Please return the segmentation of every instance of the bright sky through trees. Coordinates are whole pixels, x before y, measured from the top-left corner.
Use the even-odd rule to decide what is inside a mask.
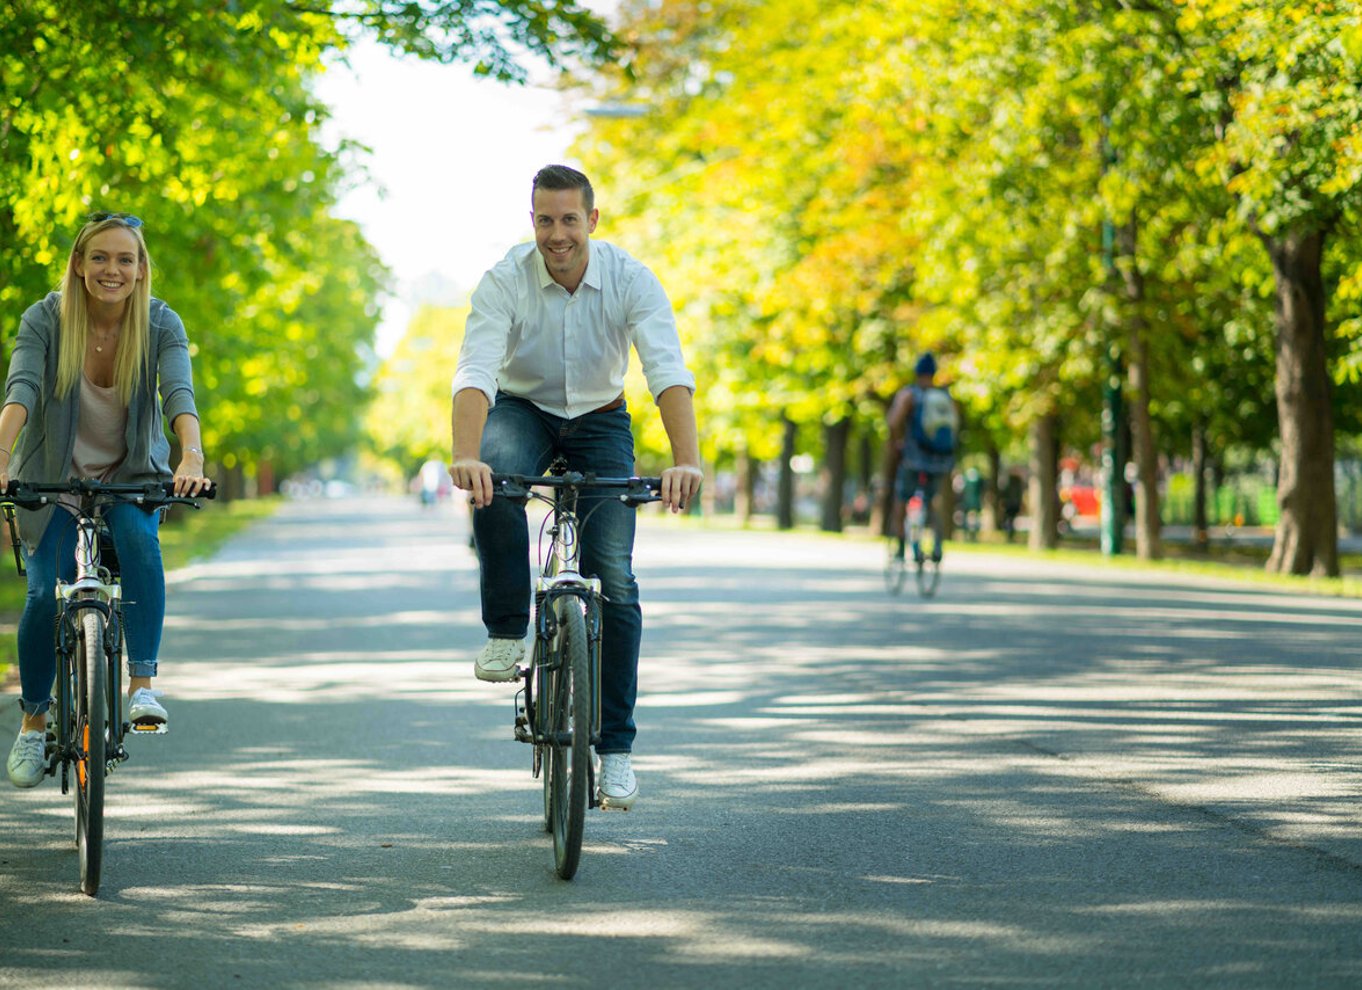
[[[365,43],[350,54],[350,67],[334,65],[319,82],[316,92],[335,111],[326,133],[331,144],[343,137],[370,147],[366,160],[370,178],[356,177],[354,187],[342,198],[335,215],[357,221],[396,277],[395,297],[386,301],[378,342],[379,353],[389,353],[411,318],[413,305],[425,301],[454,305],[512,245],[529,239],[530,182],[535,170],[552,162],[573,163],[565,151],[582,125],[574,120],[564,96],[539,83],[516,86],[474,77],[469,67],[399,59],[375,44]],[[543,81],[547,72],[536,68],[534,79]]]

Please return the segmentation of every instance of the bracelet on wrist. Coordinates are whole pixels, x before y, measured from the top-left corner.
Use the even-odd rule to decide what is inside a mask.
[[[189,453],[197,453],[201,458],[204,457],[204,452],[201,447],[191,446],[185,446],[182,451]]]

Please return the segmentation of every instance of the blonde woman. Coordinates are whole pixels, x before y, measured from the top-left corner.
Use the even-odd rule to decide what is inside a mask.
[[[151,266],[140,218],[122,213],[92,213],[76,237],[61,288],[25,311],[12,354],[0,422],[0,488],[12,478],[44,482],[86,477],[120,484],[172,480],[177,494],[197,495],[208,487],[193,388],[189,347],[182,321],[165,303],[151,296]],[[19,513],[18,529],[26,557],[28,592],[18,636],[23,721],[6,766],[11,781],[18,787],[35,787],[45,774],[44,735],[56,668],[53,634],[56,579],[72,580],[76,517],[59,506]],[[152,692],[165,610],[165,583],[158,536],[159,513],[120,502],[105,511],[121,565],[129,681],[129,721],[165,724],[168,714]],[[172,474],[163,417],[177,436],[182,455]]]

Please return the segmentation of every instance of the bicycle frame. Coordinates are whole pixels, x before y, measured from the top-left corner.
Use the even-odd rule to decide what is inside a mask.
[[[77,757],[75,740],[64,738],[72,721],[64,715],[72,710],[75,700],[69,697],[72,681],[71,673],[76,657],[81,611],[96,610],[105,618],[103,652],[107,667],[105,683],[106,711],[109,721],[108,743],[112,746],[106,753],[106,775],[129,756],[123,744],[127,728],[121,717],[122,676],[122,585],[100,561],[99,538],[99,509],[92,496],[85,495],[77,521],[76,568],[75,580],[71,582],[57,581],[55,592],[58,602],[56,626],[58,663],[58,681],[62,688],[58,698],[59,711],[57,751],[52,760],[62,760],[62,793],[68,791],[68,769]]]
[[[619,489],[618,500],[632,506],[659,499],[660,479],[626,478],[598,478],[591,474],[568,471],[562,458],[551,464],[549,476],[492,475],[496,495],[543,501],[551,510],[541,530],[541,571],[534,589],[534,647],[531,665],[515,674],[525,685],[515,696],[515,739],[533,744],[532,770],[535,777],[543,777],[545,827],[553,833],[556,870],[565,881],[575,875],[581,851],[585,809],[602,806],[596,795],[591,748],[600,742],[602,714],[601,648],[604,598],[600,579],[581,574],[581,548],[578,532],[598,506],[578,520],[578,500],[582,490]],[[533,490],[537,487],[554,489],[551,497]],[[560,609],[559,602],[574,600]]]
[[[549,540],[535,585],[535,649],[533,662],[537,671],[546,666],[551,652],[545,648],[557,634],[557,621],[553,602],[567,595],[581,599],[586,620],[588,655],[591,665],[591,682],[589,738],[593,747],[599,740],[601,716],[600,703],[601,585],[599,578],[582,576],[580,569],[579,519],[576,512],[578,489],[571,485],[555,486],[552,499],[533,495],[549,504],[550,514],[545,534]],[[535,718],[533,678],[526,678],[525,697],[529,736],[523,740],[541,746],[551,742],[539,719]],[[540,769],[536,759],[535,774]]]
[[[48,775],[55,775],[59,765],[62,793],[70,793],[75,775],[76,841],[80,853],[81,891],[93,897],[99,888],[104,830],[104,780],[129,754],[122,743],[130,727],[122,718],[122,594],[120,582],[101,561],[100,534],[104,507],[120,500],[157,508],[175,504],[199,505],[195,498],[175,495],[173,482],[144,485],[103,484],[90,479],[53,483],[10,482],[0,497],[7,506],[41,510],[65,496],[76,496],[75,578],[69,582],[57,579],[54,590],[56,598],[55,648],[57,663],[55,712],[48,714]],[[159,734],[165,727],[133,725],[131,730]],[[16,536],[16,563],[23,569]],[[216,490],[209,488],[200,497],[213,498]]]

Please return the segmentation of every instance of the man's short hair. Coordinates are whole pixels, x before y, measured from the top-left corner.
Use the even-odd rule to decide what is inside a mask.
[[[534,177],[532,188],[532,194],[539,189],[560,190],[580,189],[587,214],[594,209],[594,191],[586,175],[565,165],[548,165],[538,171]]]

